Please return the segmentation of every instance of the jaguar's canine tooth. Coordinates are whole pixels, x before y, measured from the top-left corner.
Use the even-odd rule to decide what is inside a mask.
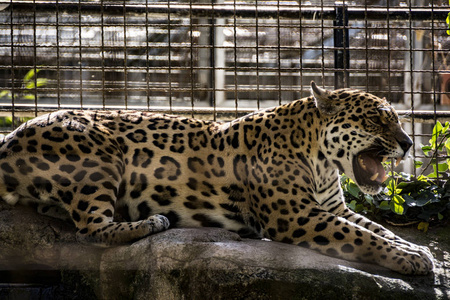
[[[383,163],[387,161],[389,159],[387,157],[383,157],[382,160]]]
[[[376,173],[369,178],[371,179],[369,180],[374,181],[378,178],[379,174],[378,172]]]
[[[400,163],[402,159],[403,158],[397,158],[396,160],[395,167],[397,167]]]
[[[389,177],[390,176],[384,175],[383,180],[382,178],[382,182],[386,181]]]
[[[367,171],[367,167],[364,163],[363,159],[361,155],[359,155],[358,158],[358,162],[362,169],[366,171]]]

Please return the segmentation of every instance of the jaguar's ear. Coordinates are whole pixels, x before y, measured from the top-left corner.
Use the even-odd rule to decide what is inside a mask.
[[[321,88],[316,85],[314,81],[311,81],[311,90],[315,100],[316,106],[320,111],[320,112],[324,114],[329,115],[335,114],[341,110],[342,108],[338,100],[334,100],[331,96],[331,92]]]

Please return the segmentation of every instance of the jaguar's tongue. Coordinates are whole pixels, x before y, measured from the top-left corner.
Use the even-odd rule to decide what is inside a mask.
[[[375,181],[381,183],[385,181],[388,177],[387,177],[384,169],[381,163],[382,159],[379,157],[372,156],[368,154],[360,154],[358,157],[358,161],[359,165],[361,168],[366,174],[370,180],[371,181]]]

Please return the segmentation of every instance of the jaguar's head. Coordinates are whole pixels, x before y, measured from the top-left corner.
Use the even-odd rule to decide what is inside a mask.
[[[327,158],[335,164],[339,169],[356,182],[363,192],[370,194],[375,194],[381,192],[382,184],[387,178],[382,162],[391,159],[398,165],[400,161],[408,156],[412,141],[402,128],[397,114],[393,108],[386,100],[358,90],[344,89],[329,91],[321,89],[312,81],[311,88],[315,103],[323,119],[323,134],[320,138],[323,142],[321,150]]]

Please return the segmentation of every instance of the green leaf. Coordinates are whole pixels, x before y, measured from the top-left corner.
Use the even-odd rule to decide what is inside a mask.
[[[445,141],[445,145],[444,143],[446,149],[447,155],[450,155],[450,140],[449,138]]]
[[[393,194],[393,190],[396,188],[392,185],[394,185],[394,179],[390,177],[385,183],[386,185],[387,191],[387,195],[389,195],[389,196]]]
[[[46,85],[47,83],[47,79],[45,78],[37,78],[36,80],[36,86],[34,81],[32,81],[28,82],[25,86],[26,89],[33,89],[36,87],[34,86],[41,87],[42,87]]]
[[[348,206],[351,210],[356,212],[356,200],[354,200],[349,203],[347,203],[347,208]]]
[[[347,190],[353,197],[358,198],[359,196],[360,190],[358,186],[356,184],[352,183],[348,185]]]
[[[428,178],[433,179],[437,178],[437,175],[435,170],[434,172],[427,175]],[[434,165],[433,168],[435,169]]]
[[[47,78],[38,78],[36,81],[37,87],[42,87],[46,85],[48,81]]]
[[[34,100],[36,99],[35,95],[29,94],[26,95],[25,96],[24,94],[23,99],[28,100]]]
[[[383,210],[391,210],[391,208],[389,202],[390,201],[382,201],[379,206],[380,209]]]
[[[7,97],[11,97],[11,92],[8,90],[2,90],[4,91],[0,91],[0,98]]]
[[[392,200],[395,204],[402,205],[404,202],[405,204],[405,201],[402,196],[398,195],[394,195],[392,199]]]
[[[390,178],[389,183],[388,181],[387,186],[388,192],[386,193],[390,196],[400,194],[402,191],[402,189],[399,189],[397,183],[395,179]]]
[[[399,215],[403,215],[404,211],[404,210],[403,206],[395,204],[394,207],[395,207],[394,212]]]
[[[439,172],[444,172],[448,170],[449,169],[449,165],[446,163],[440,163],[439,162],[438,167]]]
[[[416,206],[417,207],[422,207],[426,205],[436,199],[436,193],[435,195],[432,191],[426,190],[423,191],[413,199],[410,203],[406,197],[405,198],[408,206],[412,207]]]
[[[421,148],[425,155],[428,156],[428,155],[431,150],[433,150],[431,146],[429,145],[422,145]]]
[[[428,231],[429,223],[427,222],[420,222],[418,225],[418,230],[423,231],[426,233]]]
[[[373,201],[374,199],[372,195],[370,195],[364,194],[364,197],[365,201],[372,205],[373,205]]]
[[[27,83],[33,79],[36,74],[41,70],[38,69],[31,69],[31,70],[27,72],[27,73],[24,77],[24,82]]]
[[[444,216],[440,213],[438,213],[438,218],[439,220],[443,220]]]
[[[449,13],[446,19],[446,23],[447,23],[449,29],[446,31],[448,36],[449,34],[450,36],[450,13]],[[450,5],[450,0],[449,3]]]
[[[428,177],[423,175],[421,175],[415,179],[419,180],[417,181],[427,182],[428,181]]]
[[[414,161],[414,164],[415,168],[420,168],[423,164],[423,162],[421,161]]]
[[[442,133],[446,133],[450,126],[450,123],[447,121],[446,121],[442,130]]]
[[[403,197],[407,206],[409,207],[413,207],[417,206],[416,200],[412,197],[409,195],[404,195]]]
[[[393,201],[390,202],[390,207],[392,211],[399,215],[402,215],[403,214],[404,210],[403,206],[398,204]]]
[[[442,131],[443,127],[439,120],[437,121],[433,129],[432,137],[429,142],[430,146],[431,144],[432,149],[435,149],[435,147],[437,144],[437,140]]]

